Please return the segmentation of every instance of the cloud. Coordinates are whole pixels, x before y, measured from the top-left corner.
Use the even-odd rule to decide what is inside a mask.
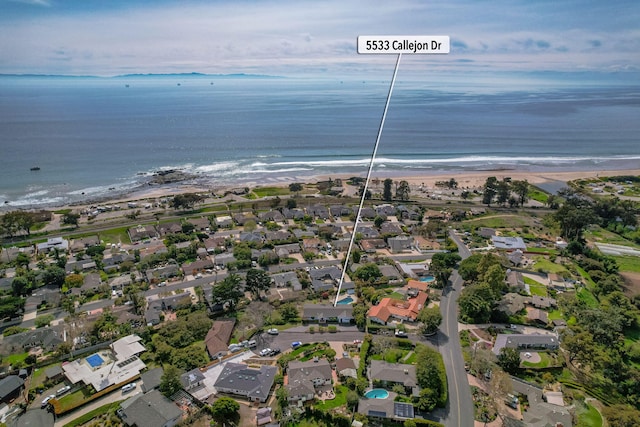
[[[638,57],[628,54],[640,50],[640,35],[633,22],[640,14],[631,10],[615,22],[612,13],[603,10],[596,23],[589,14],[566,7],[537,6],[523,0],[512,2],[498,0],[490,6],[473,1],[405,0],[377,3],[375,7],[365,0],[316,2],[279,0],[252,3],[231,1],[171,3],[130,1],[124,2],[106,2],[99,9],[89,8],[82,2],[59,3],[36,14],[14,10],[12,17],[0,16],[0,72],[48,72],[50,67],[60,70],[59,60],[53,65],[54,51],[65,51],[68,59],[65,73],[112,75],[135,70],[139,72],[257,72],[269,74],[348,73],[386,72],[392,58],[383,56],[357,55],[355,43],[359,34],[426,34],[451,35],[451,55],[434,57],[421,56],[403,59],[403,68],[415,71],[492,69],[497,70],[570,70],[578,66],[607,71],[613,63],[640,66]],[[607,40],[607,50],[594,55],[588,51],[599,47],[600,40]],[[50,4],[43,0],[25,0],[26,4]]]

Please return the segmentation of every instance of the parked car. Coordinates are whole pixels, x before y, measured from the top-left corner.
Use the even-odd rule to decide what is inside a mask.
[[[55,398],[56,396],[52,394],[47,396],[42,400],[41,405],[42,409],[43,408],[47,406],[50,400]]]
[[[395,332],[395,336],[397,337],[404,338],[408,337],[408,335],[405,331],[397,330]]]
[[[271,348],[270,356],[274,356],[280,353],[282,351],[278,348],[273,348],[272,350]]]
[[[67,385],[57,390],[56,395],[56,396],[60,396],[67,392],[71,389],[71,387]]]
[[[135,382],[124,385],[121,389],[123,393],[125,393],[129,392],[135,389],[136,388],[136,384]]]
[[[294,341],[296,342],[292,342],[291,346],[294,350],[295,349],[301,346],[302,344],[302,342],[298,341]]]
[[[257,342],[254,340],[250,340],[249,342],[248,340],[247,346],[250,348],[255,348],[257,346]]]
[[[266,349],[262,349],[259,353],[260,356],[265,357],[270,355],[272,350],[269,348],[264,348]]]
[[[279,330],[276,328],[272,328],[267,330],[267,333],[271,335],[277,335],[279,334]]]
[[[353,344],[357,345],[362,343],[362,340],[356,339],[357,340],[353,340]]]

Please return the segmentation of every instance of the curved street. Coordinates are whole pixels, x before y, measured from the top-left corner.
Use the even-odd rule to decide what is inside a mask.
[[[443,319],[442,325],[437,335],[437,339],[439,350],[443,357],[447,375],[449,397],[446,409],[439,421],[448,427],[472,427],[474,423],[474,408],[469,385],[467,379],[459,336],[457,314],[457,299],[462,289],[463,281],[455,269],[450,277],[451,285],[443,290],[440,306]],[[450,236],[458,246],[460,256],[464,259],[471,255],[469,250],[455,233],[451,231]]]

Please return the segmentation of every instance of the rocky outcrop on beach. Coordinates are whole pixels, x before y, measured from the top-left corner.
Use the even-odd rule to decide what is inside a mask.
[[[197,177],[192,174],[176,169],[170,169],[168,170],[163,170],[155,172],[152,176],[147,185],[159,185],[175,183],[193,179]]]

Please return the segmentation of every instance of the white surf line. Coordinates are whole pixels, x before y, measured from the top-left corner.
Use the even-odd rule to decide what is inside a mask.
[[[371,157],[365,182],[362,192],[361,198],[356,217],[353,230],[341,274],[334,302],[334,308],[337,304],[341,290],[355,239],[357,227],[361,219],[361,211],[363,207],[377,152],[386,117],[398,70],[402,54],[403,53],[399,53],[396,62],[388,93],[380,123],[379,128]]]

